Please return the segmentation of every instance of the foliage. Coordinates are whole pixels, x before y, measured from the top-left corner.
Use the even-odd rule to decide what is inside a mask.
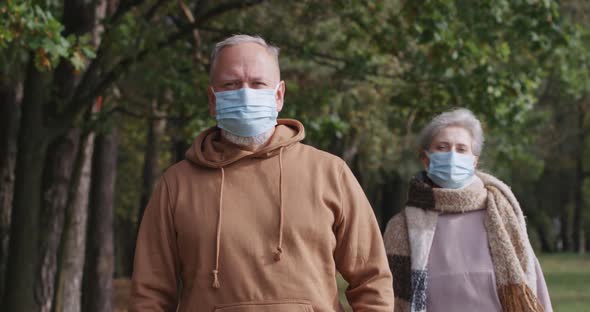
[[[11,65],[22,57],[21,53],[34,52],[35,64],[40,70],[49,71],[56,68],[62,58],[68,60],[78,72],[84,68],[88,59],[94,58],[95,54],[91,45],[89,35],[79,36],[71,35],[63,37],[64,26],[51,12],[30,1],[19,1],[9,0],[0,6],[0,47],[2,59],[1,67],[3,72],[10,73]]]
[[[472,109],[484,123],[487,141],[482,161],[483,167],[512,183],[528,209],[535,207],[526,195],[543,173],[546,155],[543,148],[537,148],[539,134],[552,118],[552,114],[537,104],[555,64],[568,64],[584,73],[583,66],[565,58],[574,33],[564,22],[556,1],[365,1],[359,0],[307,1],[269,1],[243,9],[230,11],[205,23],[199,28],[200,46],[195,46],[192,37],[158,52],[158,56],[136,64],[129,76],[125,85],[146,98],[153,98],[165,88],[174,89],[176,103],[167,109],[169,116],[190,116],[185,137],[189,141],[214,122],[207,114],[205,92],[208,82],[208,54],[214,42],[235,33],[259,34],[281,48],[281,73],[287,84],[286,103],[282,116],[300,119],[306,126],[307,142],[345,158],[353,168],[375,207],[381,207],[379,189],[390,175],[402,175],[403,181],[420,169],[415,143],[417,131],[435,114],[459,105]],[[153,22],[164,27],[141,28],[146,32],[160,32],[145,37],[144,46],[150,46],[174,31],[164,26],[167,20],[155,18]],[[178,7],[166,7],[167,14],[176,15],[175,27],[186,25]],[[551,224],[548,213],[534,225]],[[128,109],[145,111],[146,106],[131,105]],[[575,35],[579,42],[587,41],[585,37]],[[556,62],[558,51],[565,51]],[[202,56],[195,61],[194,54]],[[579,55],[586,54],[579,48]]]

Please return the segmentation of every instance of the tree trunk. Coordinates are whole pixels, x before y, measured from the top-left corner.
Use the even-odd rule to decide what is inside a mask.
[[[95,144],[95,150],[92,169],[93,173],[88,226],[88,239],[83,282],[83,310],[90,312],[112,312],[112,299],[113,293],[112,282],[114,270],[114,248],[113,233],[115,182],[116,178],[117,143],[117,132],[114,128],[111,132],[97,137]]]
[[[15,169],[17,154],[18,133],[20,120],[20,103],[22,99],[22,84],[17,82],[15,86],[5,81],[0,81],[0,116],[0,157],[0,299],[4,291],[5,271],[8,258],[8,250],[13,196],[15,177]]]
[[[567,210],[565,206],[561,211],[559,221],[560,227],[560,231],[559,235],[561,243],[560,251],[568,252],[572,251],[570,219],[569,217],[570,213],[568,208]]]
[[[6,287],[1,307],[6,311],[35,311],[34,287],[36,267],[38,258],[39,230],[39,215],[41,204],[41,197],[42,177],[46,152],[46,134],[43,125],[43,110],[48,88],[47,82],[48,74],[38,72],[34,64],[34,56],[30,56],[23,93],[21,126],[19,131],[13,203],[12,219],[6,279],[5,283],[11,287]]]
[[[142,179],[142,188],[135,231],[134,231],[127,257],[128,261],[129,275],[132,273],[135,250],[135,243],[141,221],[145,210],[156,183],[157,179],[160,175],[159,161],[160,157],[159,148],[166,129],[166,120],[161,112],[158,111],[157,101],[152,104],[152,111],[151,116],[156,117],[147,121],[148,125],[148,131],[146,141],[146,145],[144,153],[144,161]],[[168,89],[165,93],[170,93]]]
[[[573,244],[574,251],[581,253],[585,253],[584,226],[584,211],[585,207],[584,192],[584,185],[585,175],[584,168],[585,154],[586,134],[584,130],[585,114],[582,102],[578,106],[578,133],[577,138],[578,152],[576,155],[576,174],[575,195],[575,200],[573,224],[573,238],[574,246]]]
[[[168,128],[171,138],[171,163],[176,163],[185,159],[185,154],[189,147],[190,147],[186,140],[186,137],[183,131],[186,127],[186,121],[178,119],[174,119],[169,122]]]
[[[148,121],[148,132],[146,142],[146,147],[144,155],[144,160],[142,186],[142,191],[140,199],[140,204],[137,224],[140,224],[143,214],[152,193],[158,177],[160,176],[159,157],[159,146],[161,145],[162,139],[165,133],[166,125],[166,118],[155,118]],[[154,102],[152,110],[152,115],[156,117],[160,117],[157,111],[156,104]]]
[[[71,197],[71,179],[78,153],[81,130],[76,128],[72,128],[50,145],[46,165],[46,173],[44,177],[43,196],[44,203],[41,218],[40,261],[35,289],[35,296],[41,312],[51,312],[55,296],[56,276],[58,269],[57,257],[60,249],[66,208]],[[94,32],[96,28],[97,8],[98,1],[84,0],[66,0],[64,3],[62,20],[65,28],[65,34],[83,35]],[[56,91],[54,98],[67,99],[73,95],[80,80],[81,76],[75,73],[73,66],[68,61],[62,61],[55,70],[53,84]],[[60,108],[56,101],[52,99],[52,104],[46,108],[46,118],[62,119]],[[61,120],[66,127],[75,120]]]
[[[383,193],[383,198],[381,203],[382,207],[381,229],[384,230],[390,219],[403,208],[405,200],[406,182],[397,172],[392,172],[387,175],[384,180],[384,184],[382,185]]]
[[[57,139],[48,149],[46,165],[43,181],[43,202],[40,227],[41,232],[40,249],[40,261],[35,289],[35,295],[40,312],[51,312],[52,308],[55,288],[55,280],[57,269],[57,257],[60,246],[71,179],[77,155],[80,136],[80,129],[69,129],[67,134]]]
[[[92,157],[94,146],[94,133],[90,133],[86,137],[81,145],[76,171],[72,185],[70,197],[71,198],[67,208],[65,226],[62,240],[63,244],[60,259],[60,270],[57,282],[54,311],[63,312],[81,312],[82,281],[85,257],[85,249],[87,229],[88,201],[91,179]]]
[[[541,252],[546,253],[551,253],[555,250],[553,250],[553,246],[550,244],[549,235],[546,226],[547,225],[541,225],[536,227],[537,233],[538,233],[541,246]]]

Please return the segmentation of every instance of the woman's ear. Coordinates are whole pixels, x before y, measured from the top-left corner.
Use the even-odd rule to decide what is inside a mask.
[[[420,159],[423,164],[425,170],[427,170],[429,166],[430,161],[425,151],[422,151],[420,155]]]

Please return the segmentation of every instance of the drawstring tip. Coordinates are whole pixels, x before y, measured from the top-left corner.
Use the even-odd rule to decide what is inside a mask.
[[[212,271],[213,275],[213,282],[212,287],[216,289],[219,289],[220,287],[220,283],[218,277],[218,271],[216,270],[214,270]]]
[[[274,260],[278,262],[279,261],[281,260],[281,256],[283,251],[281,247],[277,247],[277,251],[275,251],[274,258]]]

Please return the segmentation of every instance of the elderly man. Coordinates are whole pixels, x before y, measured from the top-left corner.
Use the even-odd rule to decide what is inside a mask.
[[[285,82],[281,81],[278,63],[278,48],[269,45],[260,37],[235,35],[217,44],[211,56],[210,86],[208,92],[210,110],[218,125],[201,133],[186,154],[186,159],[168,169],[161,178],[147,207],[140,228],[136,251],[132,286],[131,311],[224,311],[228,312],[257,311],[341,311],[336,282],[337,270],[348,281],[347,298],[355,311],[393,311],[392,281],[379,229],[371,208],[361,188],[348,167],[341,159],[301,143],[304,137],[304,126],[296,120],[276,119],[284,104]]]

